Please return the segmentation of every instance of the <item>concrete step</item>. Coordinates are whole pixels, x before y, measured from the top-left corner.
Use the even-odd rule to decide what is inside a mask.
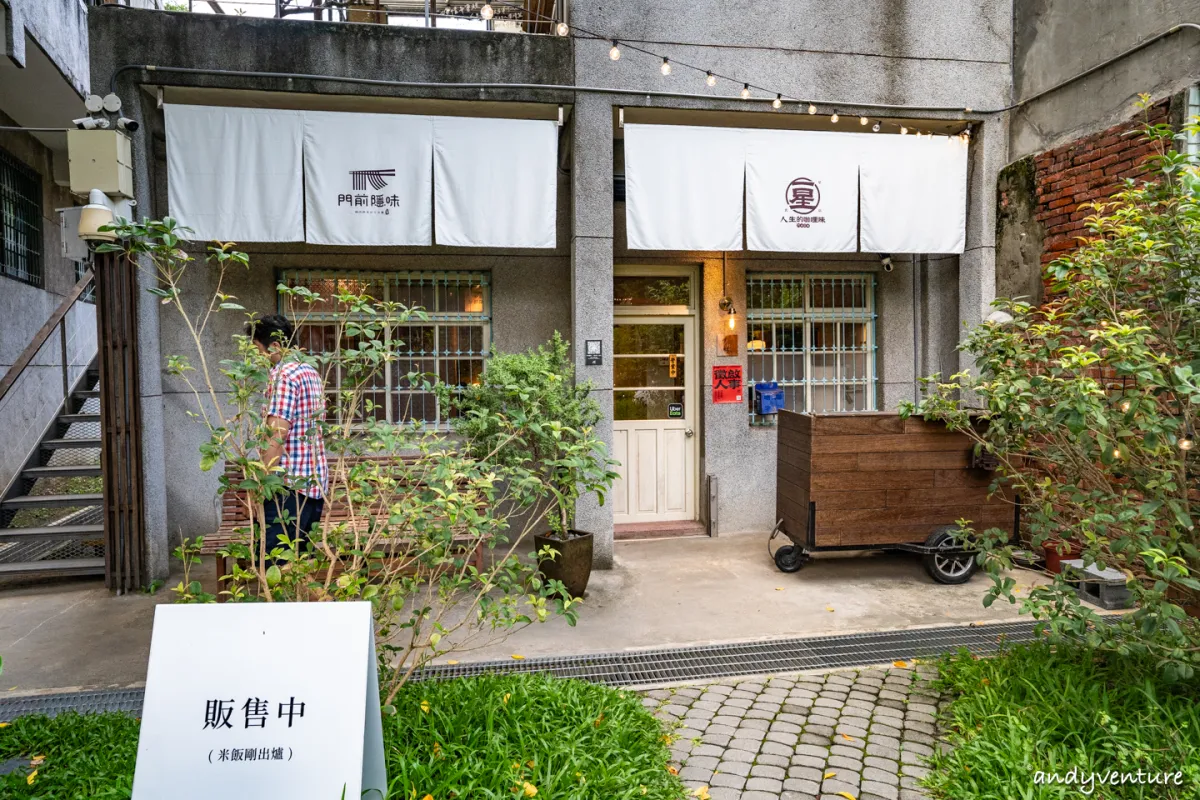
[[[22,471],[22,476],[29,479],[46,478],[91,477],[101,475],[101,467],[98,463],[94,465],[70,465],[31,467]]]
[[[0,528],[0,542],[48,539],[91,539],[103,536],[104,530],[101,524],[92,525],[68,525],[22,528]]]
[[[13,511],[30,508],[63,507],[79,507],[99,505],[103,502],[103,495],[99,493],[83,493],[79,494],[30,496],[22,496],[11,498],[0,503],[0,508]]]
[[[79,413],[77,414],[63,414],[58,417],[58,421],[65,424],[80,423],[96,423],[100,422],[100,413]]]
[[[0,577],[28,576],[41,575],[74,576],[105,575],[104,558],[82,558],[80,559],[66,559],[29,562],[0,563]]]
[[[41,444],[41,449],[97,449],[101,447],[101,442],[100,438],[65,438],[63,439],[50,439],[44,440]]]

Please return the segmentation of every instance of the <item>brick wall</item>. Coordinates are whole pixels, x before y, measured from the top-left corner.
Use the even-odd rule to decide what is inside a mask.
[[[1045,234],[1041,264],[1046,264],[1077,246],[1076,237],[1088,235],[1082,220],[1093,212],[1078,209],[1079,204],[1111,196],[1123,179],[1144,175],[1143,160],[1153,152],[1153,146],[1142,139],[1139,132],[1145,121],[1140,114],[1138,118],[1034,156],[1037,210],[1036,219],[1044,225]],[[1148,109],[1149,123],[1158,124],[1168,122],[1169,102],[1165,101]]]

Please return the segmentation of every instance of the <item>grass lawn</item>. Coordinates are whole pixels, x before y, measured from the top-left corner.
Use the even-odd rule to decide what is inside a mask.
[[[1016,647],[994,658],[976,659],[965,653],[945,658],[939,666],[942,688],[954,695],[945,724],[955,750],[934,756],[929,784],[936,796],[960,800],[1046,800],[1064,798],[1191,800],[1200,797],[1200,681],[1170,685],[1159,678],[1153,665],[1114,656],[1094,655],[1088,650],[1041,644]],[[1082,774],[1120,772],[1183,773],[1182,784],[1101,785],[1098,777],[1091,792],[1080,791],[1087,786],[1035,785],[1036,772],[1066,774],[1074,767]]]
[[[391,797],[401,800],[540,797],[557,800],[674,799],[685,797],[684,787],[667,769],[669,751],[662,727],[642,706],[638,694],[575,681],[517,675],[409,685],[396,700],[397,714],[383,718]],[[0,759],[44,757],[30,783],[30,767],[0,778],[0,798],[27,799],[130,798],[139,722],[118,713],[86,716],[26,717],[0,729]]]

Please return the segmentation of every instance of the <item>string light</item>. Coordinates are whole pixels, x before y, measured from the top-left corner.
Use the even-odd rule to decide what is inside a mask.
[[[706,77],[705,81],[708,86],[711,87],[715,86],[717,81],[716,76],[710,71],[706,72]]]
[[[812,115],[816,114],[817,108],[815,104],[809,103],[807,108],[808,114]]]
[[[620,59],[621,55],[617,40],[613,40],[612,46],[609,52],[609,56],[612,61],[616,61]]]
[[[742,99],[749,99],[751,93],[750,88],[748,83],[746,83],[741,91],[741,95]]]
[[[905,135],[909,132],[908,131],[907,127],[902,126],[900,129],[900,133],[901,135]]]
[[[1186,452],[1192,450],[1194,446],[1194,434],[1192,430],[1188,429],[1178,441],[1178,445],[1179,449]]]
[[[671,65],[668,58],[664,57],[662,64],[660,68],[662,75],[667,76],[671,75],[672,70]]]
[[[479,10],[480,17],[484,20],[491,20],[494,16],[494,10],[490,3],[484,3]]]
[[[872,127],[872,131],[875,132],[879,132],[881,128],[881,124],[879,122],[875,122],[873,126]]]
[[[570,30],[569,25],[565,22],[559,22],[556,27],[556,31],[557,35],[561,37],[565,37],[569,34]]]
[[[830,118],[830,122],[836,124],[839,120],[839,116],[836,110],[832,114]]]
[[[868,122],[868,118],[864,116],[860,116],[859,120],[860,124],[860,125],[865,126]]]
[[[782,104],[782,95],[777,93],[777,97],[772,101],[772,106],[775,110],[781,108]]]

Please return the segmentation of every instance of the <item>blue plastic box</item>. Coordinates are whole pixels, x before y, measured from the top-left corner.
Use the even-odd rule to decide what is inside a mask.
[[[759,382],[754,385],[755,395],[756,413],[760,415],[776,414],[785,407],[784,391],[775,381],[770,382]]]

